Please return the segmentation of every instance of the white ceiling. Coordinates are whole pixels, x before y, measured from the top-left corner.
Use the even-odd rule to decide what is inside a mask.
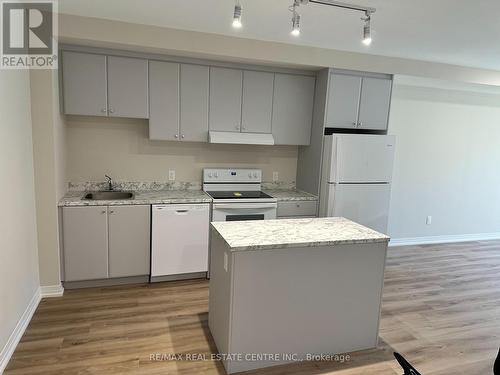
[[[291,15],[287,8],[293,0],[240,0],[243,8],[243,28],[237,31],[231,27],[234,0],[59,0],[59,11],[64,13],[124,21],[128,22],[235,36],[260,40],[273,41],[342,50],[447,63],[458,65],[500,70],[500,0],[352,0],[357,4],[376,7],[377,11],[372,17],[373,43],[368,48],[361,43],[362,13],[312,3],[300,8],[302,32],[299,38],[290,35]]]

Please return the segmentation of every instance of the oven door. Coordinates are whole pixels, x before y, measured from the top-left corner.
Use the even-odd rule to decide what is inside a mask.
[[[256,220],[261,220],[276,219],[277,203],[213,203],[213,212],[212,221],[233,221]]]

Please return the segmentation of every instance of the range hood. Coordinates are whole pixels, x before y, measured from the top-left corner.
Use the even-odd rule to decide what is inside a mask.
[[[263,145],[275,145],[274,139],[272,134],[258,133],[231,132],[219,131],[209,131],[209,143],[226,144],[240,144]]]

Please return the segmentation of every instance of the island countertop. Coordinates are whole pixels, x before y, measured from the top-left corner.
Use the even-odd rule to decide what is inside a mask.
[[[390,238],[386,235],[380,233],[342,217],[323,218],[285,219],[277,220],[212,222],[212,227],[227,243],[231,251],[241,251],[304,247],[312,247],[367,243],[388,242]]]

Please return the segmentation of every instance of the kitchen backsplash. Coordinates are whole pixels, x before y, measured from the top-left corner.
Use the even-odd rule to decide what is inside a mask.
[[[202,183],[199,181],[190,182],[172,181],[161,182],[155,181],[113,181],[113,187],[118,190],[130,190],[134,191],[145,190],[202,190]],[[105,190],[108,186],[107,182],[103,181],[95,182],[90,181],[88,182],[68,182],[68,191],[90,191]],[[295,182],[277,181],[273,182],[262,182],[262,188],[265,189],[287,190],[295,188]]]

